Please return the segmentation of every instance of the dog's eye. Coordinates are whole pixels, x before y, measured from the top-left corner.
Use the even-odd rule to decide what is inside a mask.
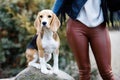
[[[48,18],[51,18],[53,16],[49,15],[48,14]]]
[[[44,16],[40,15],[40,19],[41,18]]]

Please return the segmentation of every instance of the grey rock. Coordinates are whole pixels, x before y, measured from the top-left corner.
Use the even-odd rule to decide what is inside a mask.
[[[14,79],[15,80],[73,80],[75,79],[68,74],[60,70],[58,73],[54,74],[55,73],[51,74],[44,74],[39,71],[41,70],[33,67],[27,67],[27,68],[20,72]]]

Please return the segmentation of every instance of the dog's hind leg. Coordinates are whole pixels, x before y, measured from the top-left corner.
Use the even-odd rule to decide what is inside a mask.
[[[34,55],[36,52],[36,50],[34,49],[27,49],[25,53],[26,53],[27,63],[28,63],[33,60],[34,56]]]
[[[38,59],[38,54],[36,52],[33,57],[33,60],[28,63],[28,66],[30,66],[40,69],[41,67],[39,63],[37,63]]]
[[[38,55],[36,50],[34,49],[27,49],[26,51],[26,55],[28,66],[32,66],[36,68],[40,69],[40,64],[37,63],[38,59]]]

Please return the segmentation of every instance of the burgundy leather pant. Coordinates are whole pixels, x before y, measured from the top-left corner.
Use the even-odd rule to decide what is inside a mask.
[[[103,23],[100,25],[94,28],[90,28],[86,26],[80,22],[75,20],[69,19],[67,25],[67,38],[69,45],[73,52],[78,65],[80,76],[80,80],[90,80],[90,68],[89,51],[89,43],[91,47],[97,64],[101,77],[102,75],[103,80],[114,80],[114,79],[111,69],[111,47],[109,35],[107,28],[104,26],[106,26],[105,23]]]

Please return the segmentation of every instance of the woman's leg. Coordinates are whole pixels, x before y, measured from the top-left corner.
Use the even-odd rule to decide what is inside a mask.
[[[111,47],[109,35],[108,31],[105,26],[105,24],[101,24],[101,25],[93,29],[90,29],[89,33],[90,35],[89,34],[90,38],[90,43],[93,53],[95,57],[96,62],[100,73],[103,79],[104,80],[114,80],[111,68]]]
[[[85,26],[77,21],[73,21],[72,19],[69,19],[67,25],[67,38],[69,45],[71,48],[73,52],[78,65],[79,70],[80,74],[80,80],[90,80],[90,66],[89,55],[88,50],[89,52],[88,47],[89,49],[88,40],[85,34],[86,34],[84,30]]]

